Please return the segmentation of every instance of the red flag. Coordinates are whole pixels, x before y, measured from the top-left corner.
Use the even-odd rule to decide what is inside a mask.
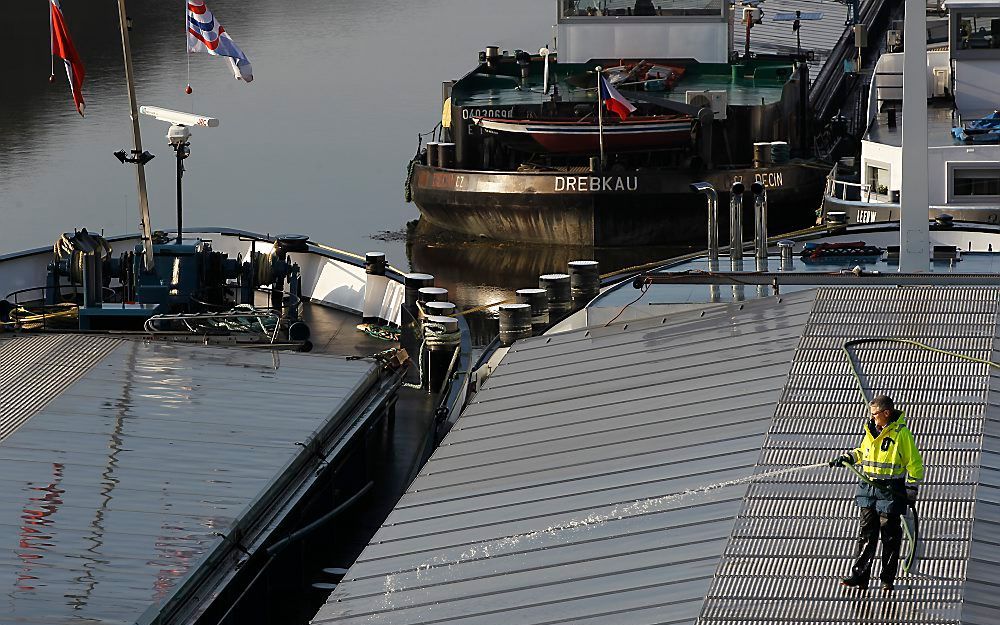
[[[59,0],[50,0],[52,54],[61,58],[64,62],[74,102],[79,113],[83,117],[85,105],[82,93],[82,86],[85,74],[84,67],[69,35],[60,6]]]

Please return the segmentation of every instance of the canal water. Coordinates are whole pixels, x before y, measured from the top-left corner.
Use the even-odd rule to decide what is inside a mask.
[[[536,49],[551,42],[555,3],[535,0],[380,0],[296,0],[290,3],[255,0],[209,0],[208,6],[252,62],[255,78],[251,85],[234,80],[228,60],[203,54],[185,55],[184,1],[129,0],[138,103],[218,116],[220,127],[194,130],[184,183],[185,226],[229,226],[268,233],[307,233],[315,240],[349,251],[383,250],[396,267],[435,273],[462,309],[511,299],[513,289],[536,286],[538,274],[564,270],[568,259],[600,257],[606,270],[660,257],[671,251],[653,250],[620,252],[513,245],[440,236],[416,224],[418,209],[402,200],[405,167],[415,150],[417,133],[431,130],[440,117],[441,81],[460,77],[476,64],[478,51],[490,43],[505,49]],[[139,230],[133,166],[122,166],[111,153],[131,144],[116,0],[62,0],[66,20],[86,68],[86,118],[81,118],[73,107],[63,69],[58,65],[51,84],[46,2],[19,4],[16,28],[9,28],[0,42],[4,78],[0,94],[0,254],[51,244],[61,233],[81,226],[114,234]],[[164,137],[168,124],[142,116],[143,147],[157,157],[147,166],[153,228],[173,228],[175,216],[175,161]],[[189,80],[194,93],[183,93]]]

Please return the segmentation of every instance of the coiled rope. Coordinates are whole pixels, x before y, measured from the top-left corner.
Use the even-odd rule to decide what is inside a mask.
[[[419,389],[424,388],[424,353],[426,349],[453,347],[453,352],[448,371],[444,379],[447,380],[457,361],[461,346],[461,331],[457,330],[451,332],[447,331],[444,324],[429,321],[425,319],[422,324],[423,330],[423,339],[419,348],[418,361],[419,383],[404,383],[403,387]],[[417,305],[421,313],[426,317],[426,312],[419,301]]]
[[[419,160],[419,155],[412,158],[409,162],[407,168],[407,173],[404,185],[404,200],[408,203],[412,202],[412,179],[415,166]]]
[[[27,330],[45,328],[51,321],[75,319],[79,316],[79,308],[76,304],[68,303],[63,303],[48,307],[56,309],[52,312],[48,312],[45,308],[40,311],[20,306],[13,308],[9,313],[10,321],[0,321],[0,326]]]

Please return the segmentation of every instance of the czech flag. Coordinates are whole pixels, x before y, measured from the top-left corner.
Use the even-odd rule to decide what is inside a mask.
[[[203,51],[213,55],[229,57],[234,70],[235,77],[248,83],[253,80],[252,68],[246,56],[230,37],[208,8],[203,0],[187,0],[187,29],[188,53]]]
[[[628,115],[636,110],[636,107],[629,102],[625,97],[620,94],[616,88],[609,83],[603,75],[599,75],[600,94],[601,100],[607,109],[619,115],[620,119],[625,119]]]
[[[50,0],[51,46],[51,53],[61,58],[64,62],[73,100],[80,115],[84,115],[85,104],[82,94],[82,86],[85,74],[84,67],[81,60],[69,35],[62,12],[59,0]]]

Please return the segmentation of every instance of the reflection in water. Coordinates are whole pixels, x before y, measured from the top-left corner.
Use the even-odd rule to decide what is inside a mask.
[[[569,262],[575,260],[598,260],[603,275],[692,251],[696,248],[673,246],[610,248],[587,246],[551,246],[467,239],[461,240],[420,220],[409,228],[407,239],[407,253],[414,270],[435,275],[437,285],[445,287],[460,308],[499,303],[506,299],[513,300],[516,289],[538,287],[538,275],[549,273],[565,273]]]
[[[419,220],[410,224],[407,233],[407,254],[414,271],[434,274],[436,285],[449,289],[450,299],[462,310],[479,307],[491,307],[486,312],[468,317],[476,344],[484,344],[497,334],[496,305],[515,301],[515,291],[524,288],[538,288],[538,276],[548,273],[566,273],[571,260],[598,260],[602,274],[608,274],[693,251],[695,248],[674,246],[652,247],[606,248],[587,246],[550,246],[471,239],[464,239]]]
[[[236,81],[224,60],[206,55],[186,55],[183,2],[128,1],[138,103],[214,115],[222,120],[219,128],[196,132],[184,184],[189,226],[226,226],[266,232],[301,232],[339,248],[362,252],[375,246],[371,233],[400,230],[418,211],[403,200],[403,179],[418,133],[434,126],[441,114],[441,83],[470,71],[485,44],[534,50],[550,40],[553,17],[548,3],[529,0],[494,2],[384,0],[375,4],[353,0],[300,0],[278,3],[261,0],[215,0],[208,4],[249,57],[256,75],[252,85]],[[67,24],[86,67],[87,118],[80,118],[71,104],[65,77],[49,85],[48,18],[44,2],[27,3],[0,41],[0,55],[6,59],[4,88],[0,92],[0,123],[5,149],[0,152],[0,206],[15,218],[0,227],[0,254],[48,244],[60,233],[81,226],[113,233],[137,231],[136,175],[110,155],[130,141],[116,2],[64,2]],[[158,156],[147,168],[153,227],[168,228],[174,223],[175,167],[165,140],[166,125],[140,115],[145,149]],[[401,241],[383,248],[393,265],[404,263]],[[194,94],[185,95],[188,59]]]
[[[51,532],[44,531],[55,522],[53,517],[63,502],[62,496],[66,491],[59,487],[63,477],[64,465],[60,463],[52,463],[52,481],[44,486],[30,486],[28,490],[43,494],[30,497],[27,505],[22,509],[18,558],[24,563],[17,575],[14,592],[35,590],[40,578],[33,574],[35,567],[43,557],[48,548],[53,546]]]

